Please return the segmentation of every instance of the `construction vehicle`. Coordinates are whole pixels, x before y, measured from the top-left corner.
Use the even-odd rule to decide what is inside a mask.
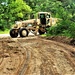
[[[52,25],[51,14],[48,12],[38,12],[38,16],[37,19],[31,19],[23,21],[17,21],[14,26],[10,31],[10,36],[13,38],[18,36],[19,35],[21,36],[19,37],[24,37],[28,36],[29,32],[31,32],[31,31],[36,35],[37,35],[37,31],[40,35],[45,33],[46,32],[46,28],[50,27]]]

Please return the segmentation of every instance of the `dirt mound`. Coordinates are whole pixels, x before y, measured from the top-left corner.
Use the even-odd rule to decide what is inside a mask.
[[[75,46],[75,40],[74,39],[63,36],[50,36],[52,37],[47,37],[46,39],[55,41],[68,44],[74,46]]]
[[[21,38],[0,38],[0,75],[75,75],[75,47],[65,44],[64,43],[66,43],[67,37],[65,41],[62,41],[66,38],[64,37],[59,37],[59,39],[55,37],[51,37],[51,40],[47,40],[39,37],[37,36],[32,37],[30,36],[31,37]],[[56,40],[56,41],[52,41],[52,40]],[[55,42],[57,41],[61,41],[59,42]],[[59,43],[61,42],[65,42],[63,43]],[[49,37],[48,39],[50,39]]]

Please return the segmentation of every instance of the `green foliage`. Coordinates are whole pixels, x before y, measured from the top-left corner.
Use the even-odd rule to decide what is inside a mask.
[[[60,24],[59,22],[57,26],[50,27],[48,30],[47,34],[48,36],[51,35],[61,35],[73,38],[75,38],[75,22],[74,22],[67,20],[63,21],[65,20],[61,21]]]
[[[54,35],[58,35],[63,33],[63,32],[69,28],[69,24],[68,23],[67,25],[68,21],[62,21],[58,23],[57,26],[53,26],[50,28],[49,29],[48,33]]]
[[[0,34],[9,34],[9,30],[7,29],[3,30],[5,31],[0,30]]]
[[[56,7],[52,10],[55,10],[54,14],[55,12],[55,15],[54,16],[62,19],[62,21],[58,21],[60,22],[56,25],[58,26],[54,26],[48,29],[47,35],[61,35],[70,37],[75,38],[75,1],[73,0],[70,0],[66,1],[61,1],[61,4],[59,6],[61,7],[57,8],[57,7],[55,4]]]
[[[21,20],[22,20],[26,19],[25,15],[33,10],[29,7],[31,6],[29,6],[22,0],[5,0],[0,2],[2,2],[0,5],[0,20],[1,18],[0,23],[0,30],[5,30],[6,28],[10,28],[15,21],[18,20],[16,21]],[[4,4],[3,5],[3,3],[4,3]]]
[[[62,35],[71,37],[75,38],[75,0],[0,0],[0,28],[1,30],[5,30],[6,28],[10,28],[11,26],[15,21],[28,19],[28,14],[32,12],[33,14],[34,12],[36,16],[36,13],[40,11],[44,11],[51,12],[52,16],[52,17],[56,17],[61,19],[63,20],[58,22],[60,23],[56,24],[58,25],[50,28],[49,28],[47,33],[49,34],[47,35]]]
[[[10,4],[9,5],[10,9],[13,9],[11,10],[10,11],[13,17],[16,17],[16,20],[20,20],[21,19],[22,20],[26,18],[24,16],[28,13],[32,11],[32,10],[27,4],[22,1],[24,0],[18,0],[14,1]]]
[[[70,25],[69,29],[68,30],[68,31],[72,38],[75,38],[75,22],[72,22]]]
[[[18,17],[23,18],[23,13],[18,13],[17,15]]]
[[[26,1],[28,5],[31,5],[29,6],[33,9],[33,13],[35,11],[36,12],[41,11],[45,11],[52,12],[52,15],[55,15],[59,7],[63,5],[62,4],[60,1],[54,0],[23,0]]]

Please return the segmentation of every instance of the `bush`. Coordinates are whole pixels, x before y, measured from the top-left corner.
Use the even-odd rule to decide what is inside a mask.
[[[69,27],[68,32],[70,33],[71,37],[71,38],[75,38],[75,23],[73,21]]]
[[[58,26],[52,26],[52,27],[48,29],[48,34],[57,35],[62,34],[65,29],[66,31],[69,27],[69,25],[67,21],[61,21],[61,22],[56,25]]]
[[[48,29],[47,35],[61,35],[70,37],[74,37],[75,36],[74,32],[75,34],[74,30],[75,32],[75,24],[68,20],[63,21],[65,20],[63,20],[56,25],[58,26],[52,26],[52,27]]]

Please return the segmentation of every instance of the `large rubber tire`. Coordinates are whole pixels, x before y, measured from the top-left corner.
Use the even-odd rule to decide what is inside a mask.
[[[18,35],[18,31],[17,33],[15,29],[11,29],[10,31],[10,35],[12,38],[16,38]]]
[[[41,35],[45,33],[46,32],[42,32],[40,29],[38,31],[40,36]]]
[[[70,42],[71,45],[75,45],[75,39],[72,39]]]
[[[28,31],[26,28],[21,28],[19,31],[20,37],[27,37],[29,32]]]

